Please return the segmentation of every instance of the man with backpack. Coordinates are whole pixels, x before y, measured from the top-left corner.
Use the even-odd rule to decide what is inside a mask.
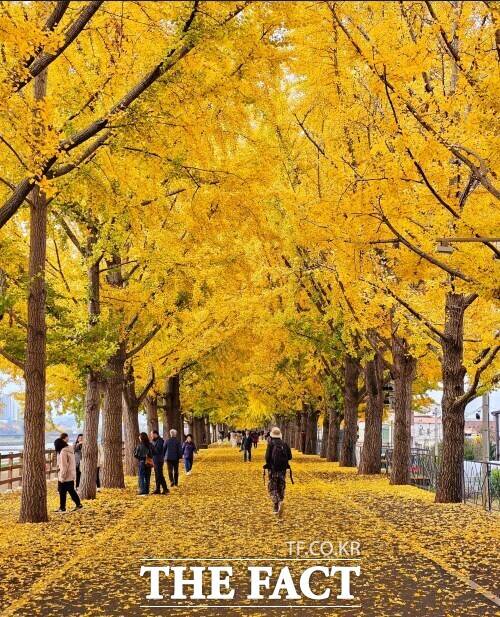
[[[270,432],[270,436],[266,452],[264,469],[267,469],[269,474],[268,485],[268,490],[273,503],[273,510],[275,514],[281,513],[284,498],[286,483],[286,471],[290,468],[289,462],[292,458],[291,448],[282,439],[282,433],[278,427],[274,427]],[[290,469],[290,475],[293,483],[292,475]]]

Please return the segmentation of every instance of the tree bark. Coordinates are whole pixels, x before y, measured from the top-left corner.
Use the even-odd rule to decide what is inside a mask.
[[[306,434],[305,439],[305,445],[304,454],[317,454],[317,435],[319,411],[315,410],[312,406],[308,405],[307,408],[307,412],[305,415],[305,430]]]
[[[81,469],[82,473],[79,491],[81,499],[96,499],[96,485],[98,454],[98,432],[100,405],[99,377],[94,371],[90,371],[87,376],[87,383],[85,401],[85,413],[83,441]]]
[[[329,429],[329,418],[330,418],[328,409],[326,409],[324,413],[322,439],[320,455],[321,458],[326,458],[328,449]]]
[[[365,369],[365,380],[367,396],[367,404],[365,418],[365,432],[363,446],[359,468],[359,474],[380,474],[381,466],[382,432],[382,423],[384,402],[383,381],[383,359],[381,351],[377,351],[373,360],[367,361]]]
[[[20,515],[19,522],[43,522],[48,520],[47,503],[47,491],[45,469],[45,397],[46,375],[46,291],[45,274],[47,219],[47,201],[44,193],[37,184],[32,191],[30,210],[29,284],[27,315],[27,340],[25,370],[26,391],[24,421],[24,450]],[[47,74],[44,70],[34,80],[35,100],[43,102],[47,89]],[[36,138],[43,139],[43,129],[37,129]]]
[[[194,439],[196,446],[200,448],[206,444],[205,425],[204,418],[194,417],[193,420],[193,426],[195,434],[194,435]]]
[[[295,441],[294,445],[295,449],[301,451],[302,440],[301,436],[302,426],[302,412],[297,411],[295,415]]]
[[[155,395],[148,395],[145,399],[144,403],[145,405],[147,416],[147,428],[149,434],[152,431],[159,431],[158,403],[157,396]]]
[[[463,499],[464,421],[465,401],[460,400],[465,391],[464,380],[467,371],[463,365],[463,340],[464,314],[468,305],[466,295],[449,292],[446,297],[444,336],[441,342],[442,350],[442,381],[443,385],[442,412],[443,429],[442,458],[438,473],[436,501],[440,503],[459,502]]]
[[[136,476],[138,471],[137,461],[134,456],[134,450],[138,443],[140,431],[139,432],[138,407],[136,401],[124,396],[122,408],[124,432],[124,474],[130,476]]]
[[[408,484],[409,480],[409,468],[411,452],[411,426],[412,386],[415,376],[417,363],[416,358],[411,355],[407,341],[393,333],[392,338],[392,348],[394,387],[394,446],[391,469],[390,483],[395,485]]]
[[[358,381],[360,373],[359,361],[347,354],[345,358],[344,375],[344,427],[340,465],[344,467],[356,467],[356,461],[357,423],[358,414],[359,394]]]
[[[340,419],[338,411],[333,406],[329,410],[329,426],[326,455],[327,461],[336,462],[339,460],[338,451],[339,437]]]
[[[183,424],[180,406],[180,379],[179,374],[175,375],[170,377],[166,380],[165,403],[165,409],[167,425],[169,430],[173,429],[177,430],[177,438],[182,441],[183,437]]]
[[[96,499],[96,485],[98,454],[98,433],[100,406],[100,376],[90,368],[87,377],[87,383],[85,401],[85,411],[81,468],[82,472],[79,490],[80,495],[82,499]],[[89,266],[87,275],[88,281],[88,292],[89,296],[88,305],[89,327],[95,326],[98,321],[100,313],[100,258]],[[87,254],[91,254],[97,238],[96,229],[90,229],[87,245]]]
[[[125,351],[124,344],[120,343],[117,350],[109,359],[106,366],[106,374],[103,419],[103,452],[104,458],[102,472],[102,487],[107,488],[125,488],[122,454],[122,403],[125,359]]]
[[[162,416],[162,427],[163,439],[165,440],[169,438],[170,437],[169,432],[170,428],[168,424],[168,417],[166,411],[166,409],[163,409]]]

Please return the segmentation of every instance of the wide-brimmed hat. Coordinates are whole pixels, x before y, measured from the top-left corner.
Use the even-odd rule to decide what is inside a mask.
[[[281,429],[280,431],[279,427],[273,427],[270,433],[270,437],[273,438],[281,438],[282,436]]]

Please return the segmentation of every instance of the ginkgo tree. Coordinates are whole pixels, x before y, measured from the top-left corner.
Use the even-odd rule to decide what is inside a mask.
[[[238,426],[279,421],[290,441],[307,452],[314,452],[318,420],[323,425],[324,455],[335,460],[341,421],[343,430],[340,464],[356,466],[357,424],[362,412],[366,428],[359,473],[380,471],[384,386],[394,380],[395,439],[391,483],[407,483],[412,405],[416,395],[441,382],[444,432],[437,501],[461,499],[464,408],[477,393],[496,384],[498,352],[498,202],[496,133],[498,41],[495,6],[478,2],[193,2],[85,2],[3,3],[0,17],[2,64],[0,71],[0,249],[0,349],[2,369],[25,377],[25,467],[20,521],[47,520],[43,450],[46,404],[53,397],[82,402],[84,425],[82,495],[95,498],[98,423],[102,407],[105,487],[123,488],[122,431],[125,437],[125,473],[135,472],[133,450],[139,431],[138,413],[145,407],[150,425],[181,429],[185,418],[200,432],[209,422]]]

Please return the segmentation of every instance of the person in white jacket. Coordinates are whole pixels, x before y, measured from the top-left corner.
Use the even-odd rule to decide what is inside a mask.
[[[66,512],[66,498],[68,492],[75,504],[74,510],[78,510],[83,507],[78,494],[75,489],[76,473],[76,462],[73,447],[68,444],[68,434],[62,433],[60,437],[54,441],[54,447],[57,453],[58,471],[58,488],[60,499],[60,508],[55,512]]]

